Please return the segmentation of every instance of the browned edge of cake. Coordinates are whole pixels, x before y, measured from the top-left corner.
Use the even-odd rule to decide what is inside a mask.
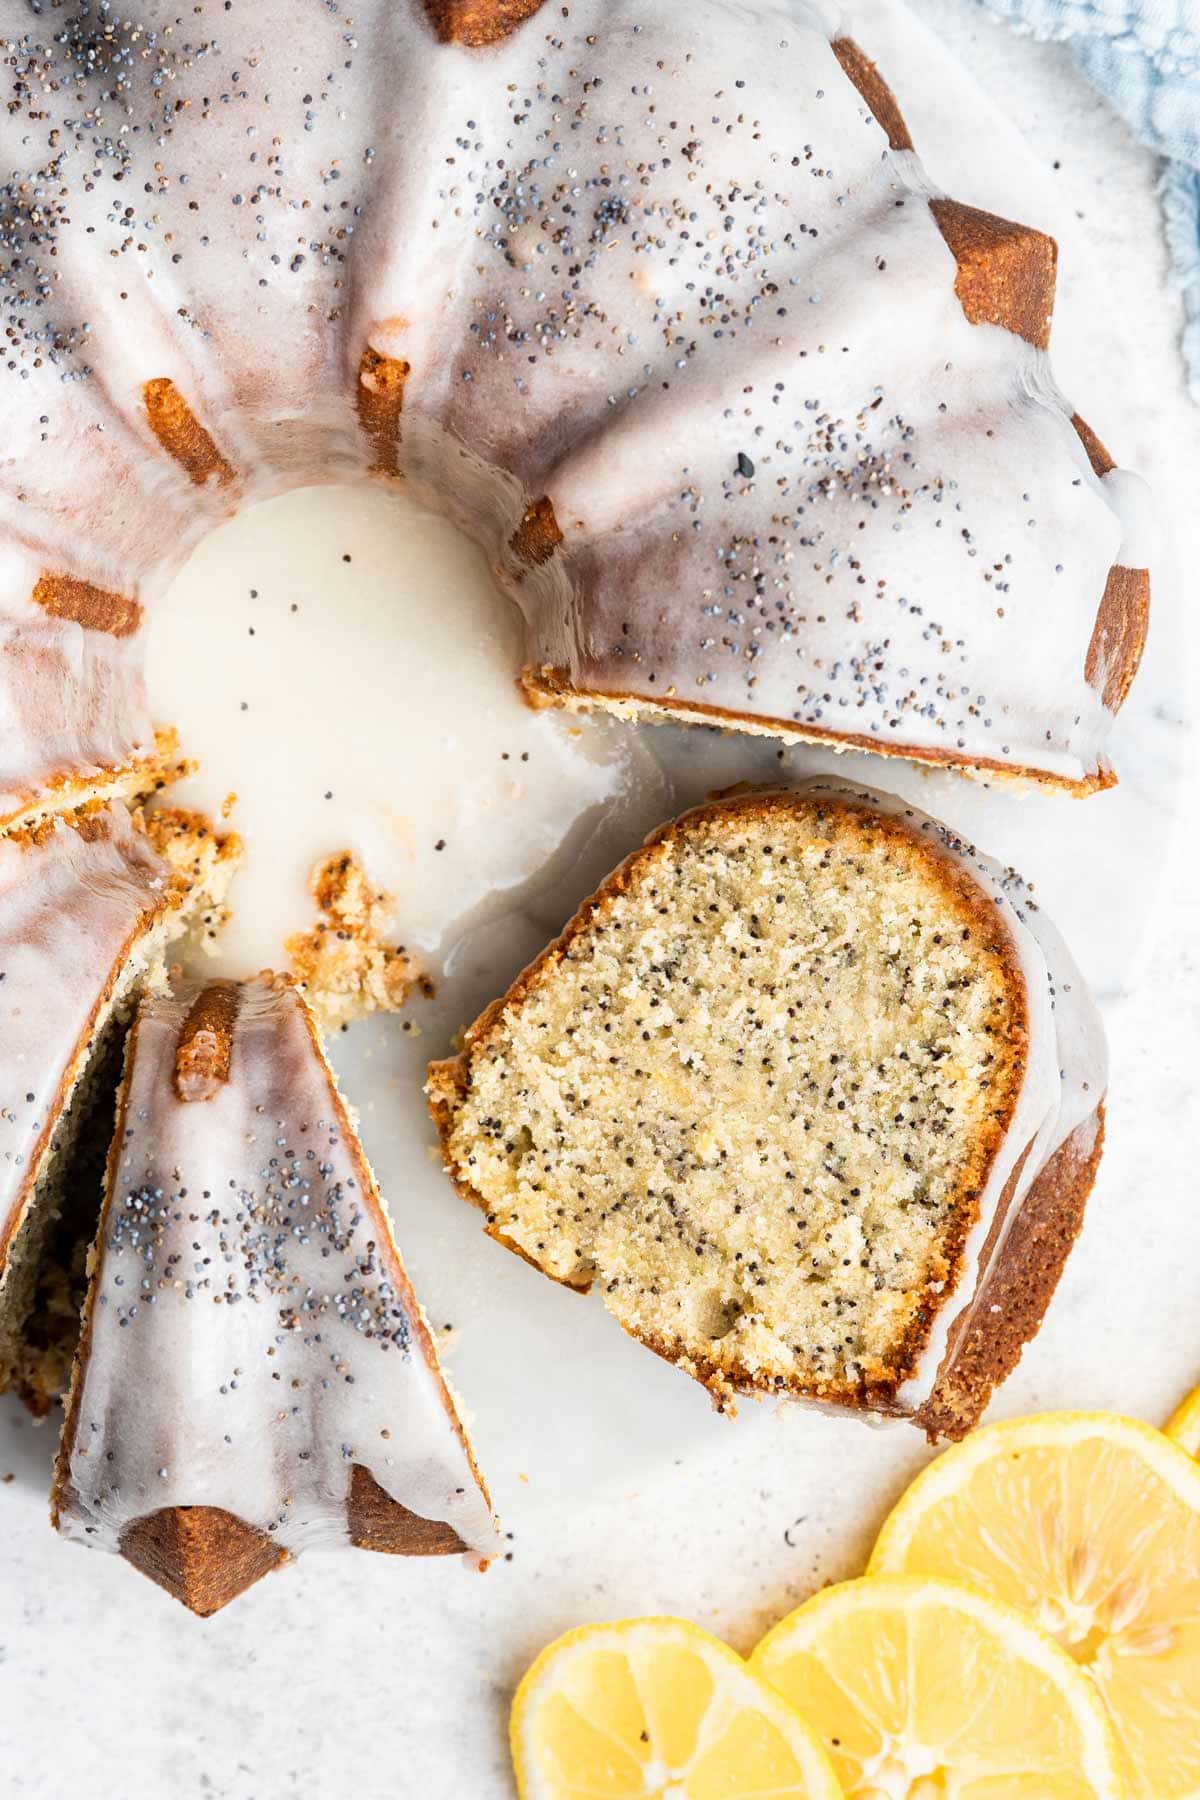
[[[144,382],[142,390],[143,404],[149,425],[160,445],[179,465],[193,485],[202,487],[211,484],[219,488],[232,488],[236,483],[235,471],[173,381],[166,377],[157,377]]]
[[[1117,775],[1105,761],[1091,774],[1078,779],[1044,770],[985,757],[962,758],[952,751],[933,746],[911,745],[867,733],[845,732],[763,714],[751,714],[666,692],[654,697],[625,690],[576,685],[565,667],[526,665],[518,679],[525,698],[535,708],[543,705],[565,710],[610,710],[619,716],[654,717],[727,727],[752,736],[767,736],[790,742],[861,749],[880,755],[952,770],[967,777],[998,785],[1033,785],[1081,798],[1117,785]]]
[[[1094,686],[1102,668],[1105,672],[1104,703],[1114,714],[1122,707],[1140,665],[1148,634],[1150,610],[1150,571],[1114,564],[1110,570],[1087,653],[1084,673]],[[1118,466],[1096,432],[1076,412],[1071,421],[1083,445],[1094,473],[1102,478]]]
[[[1037,1335],[1081,1228],[1102,1155],[1105,1131],[1105,1109],[1102,1101],[1094,1113],[1077,1127],[1047,1161],[1020,1202],[999,1252],[978,1287],[971,1318],[953,1331],[934,1388],[913,1416],[932,1444],[941,1438],[960,1439],[978,1423],[993,1393],[1016,1368],[1025,1346]]]
[[[867,819],[873,840],[882,835],[920,861],[923,873],[941,882],[992,937],[1001,929],[1013,1027],[1007,1048],[1018,1073],[1008,1104],[992,1121],[971,1165],[960,1178],[961,1195],[979,1195],[1011,1123],[1027,1053],[1027,995],[1009,926],[981,886],[946,851],[902,821],[836,797],[769,791],[709,800],[656,830],[584,901],[562,931],[464,1033],[460,1054],[429,1064],[427,1094],[447,1173],[458,1194],[487,1216],[489,1203],[455,1167],[449,1150],[455,1113],[470,1088],[472,1059],[509,1009],[518,1009],[537,983],[551,975],[573,943],[596,920],[604,920],[651,855],[698,824],[779,811],[833,813],[855,828]],[[948,1426],[982,1410],[993,1387],[1014,1367],[1022,1345],[1036,1332],[1078,1228],[1099,1154],[1099,1144],[1082,1165],[1060,1151],[1031,1188],[989,1278],[1004,1301],[1001,1314],[983,1313],[958,1366],[942,1368],[925,1424],[949,1436]],[[747,1368],[735,1373],[699,1361],[666,1338],[630,1332],[666,1360],[680,1367],[708,1388],[723,1411],[738,1393],[818,1399],[860,1411],[898,1411],[897,1390],[914,1371],[937,1309],[928,1306],[918,1311],[890,1381],[859,1386],[763,1378]],[[978,1213],[964,1204],[945,1245],[951,1268],[944,1291],[954,1294],[962,1277],[965,1239]],[[487,1234],[545,1273],[538,1263],[489,1221]],[[591,1282],[560,1282],[585,1293]]]
[[[456,43],[468,48],[485,48],[502,42],[541,8],[545,0],[423,0],[425,11],[436,34],[443,43]]]

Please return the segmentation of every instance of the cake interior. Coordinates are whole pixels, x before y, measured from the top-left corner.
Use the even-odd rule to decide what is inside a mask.
[[[140,994],[167,987],[170,949],[184,932],[213,936],[220,926],[225,896],[242,849],[234,835],[215,833],[202,815],[164,807],[145,820],[147,836],[179,882],[173,901],[155,912],[128,951],[101,997],[92,1031],[77,1048],[65,1078],[60,1114],[39,1161],[25,1213],[8,1249],[0,1314],[0,1389],[13,1388],[36,1416],[44,1416],[66,1389],[79,1335],[81,1308],[87,1285],[87,1251],[94,1234],[102,1200],[104,1171],[127,1030]]]
[[[1026,1030],[1024,982],[1006,926],[981,891],[942,850],[893,821],[851,807],[779,798],[695,813],[636,855],[472,1035],[466,1057],[433,1067],[430,1089],[451,1172],[498,1237],[553,1277],[578,1288],[596,1283],[623,1327],[724,1394],[738,1386],[884,1403],[911,1369],[941,1295],[955,1278],[965,1235],[1021,1083]]]

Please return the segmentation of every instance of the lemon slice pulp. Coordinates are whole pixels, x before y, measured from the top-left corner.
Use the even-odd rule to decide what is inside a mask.
[[[849,1800],[1119,1800],[1124,1794],[1113,1736],[1096,1690],[1064,1652],[1020,1614],[955,1583],[901,1577],[849,1581],[820,1592],[767,1635],[750,1662],[818,1727]]]
[[[1162,1434],[1138,1422],[1106,1414],[1058,1413],[986,1426],[941,1456],[914,1482],[884,1525],[871,1560],[870,1571],[949,1576],[1021,1609],[1052,1635],[1089,1675],[1108,1706],[1122,1751],[1129,1792],[1140,1800],[1200,1800],[1200,1467]]]
[[[814,1733],[778,1693],[758,1678],[735,1653],[694,1625],[674,1619],[646,1619],[581,1628],[554,1642],[541,1654],[520,1684],[512,1707],[511,1746],[521,1800],[844,1800],[833,1770]]]

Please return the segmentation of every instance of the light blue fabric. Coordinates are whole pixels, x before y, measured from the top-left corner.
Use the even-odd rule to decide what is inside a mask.
[[[981,0],[991,13],[1040,39],[1065,42],[1082,70],[1116,107],[1139,139],[1168,159],[1160,187],[1173,282],[1183,293],[1185,312],[1183,350],[1191,396],[1200,402],[1200,0]]]

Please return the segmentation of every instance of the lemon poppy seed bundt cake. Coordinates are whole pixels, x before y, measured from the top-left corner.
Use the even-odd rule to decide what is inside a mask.
[[[529,702],[847,745],[1085,794],[1114,781],[1107,736],[1136,671],[1148,622],[1147,534],[1140,489],[1056,388],[1047,358],[1057,250],[1050,238],[954,201],[930,184],[886,79],[819,0],[364,0],[203,0],[180,11],[161,0],[0,0],[0,1007],[7,1021],[0,1117],[0,1376],[44,1410],[78,1339],[52,1504],[63,1533],[123,1556],[198,1613],[212,1613],[278,1564],[315,1545],[488,1558],[495,1538],[489,1500],[311,1011],[293,983],[269,977],[164,990],[164,943],[219,908],[237,844],[180,814],[129,814],[176,766],[174,733],[152,718],[142,673],[156,606],[197,541],[241,506],[312,481],[396,483],[479,539],[525,627],[518,675]],[[1037,1327],[1080,1221],[1101,1148],[1105,1062],[1097,1020],[1065,951],[1019,882],[901,803],[831,784],[701,807],[648,841],[429,1079],[449,1172],[501,1241],[570,1286],[597,1285],[625,1328],[714,1390],[781,1393],[914,1418],[933,1436],[965,1431]],[[78,1220],[64,1171],[104,1141],[108,1160],[81,1321]]]
[[[145,634],[157,600],[196,540],[240,504],[309,481],[398,480],[479,537],[526,623],[522,682],[535,702],[730,723],[743,729],[872,749],[1087,792],[1112,780],[1105,740],[1139,661],[1149,583],[1137,488],[1057,391],[1046,360],[1056,261],[1051,239],[955,202],[930,186],[884,77],[818,4],[739,6],[727,0],[398,0],[343,9],[317,0],[204,0],[195,6],[0,3],[0,418],[0,820],[150,786],[162,761],[141,684]]]
[[[89,1295],[52,1498],[55,1521],[68,1536],[123,1556],[199,1614],[209,1614],[303,1549],[346,1545],[406,1555],[469,1553],[486,1564],[496,1538],[487,1495],[393,1238],[391,1225],[306,1004],[289,981],[264,975],[244,984],[222,981],[143,1002],[130,1033]]]
[[[586,902],[558,939],[469,1030],[460,1056],[430,1066],[428,1089],[449,1172],[462,1194],[485,1212],[488,1233],[561,1283],[598,1290],[629,1333],[710,1387],[722,1405],[738,1392],[775,1393],[914,1418],[931,1437],[963,1435],[1038,1327],[1082,1218],[1101,1148],[1106,1061],[1100,1022],[1064,947],[1020,881],[899,800],[818,781],[798,790],[714,801],[657,832]]]

